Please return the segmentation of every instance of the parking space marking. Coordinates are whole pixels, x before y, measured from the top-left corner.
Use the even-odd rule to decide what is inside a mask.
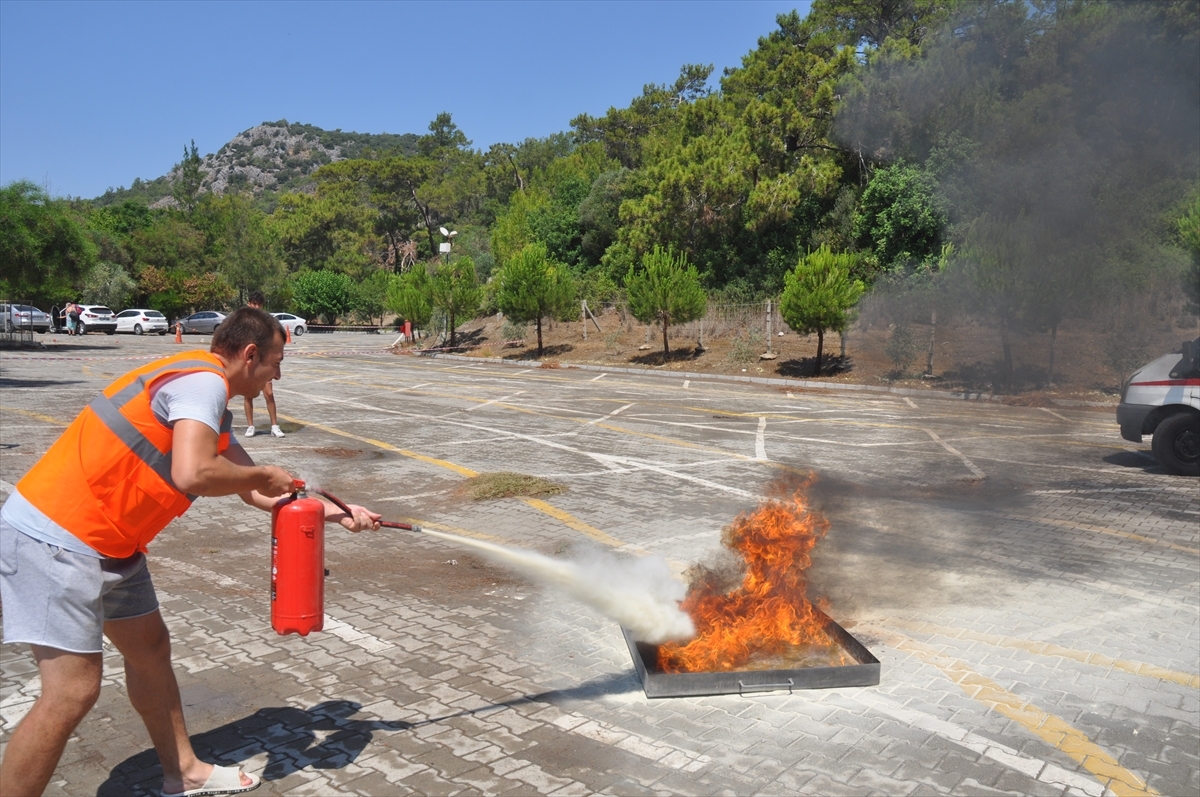
[[[1012,514],[996,512],[989,512],[990,515],[1004,519],[1009,519],[1057,526],[1079,530],[1111,535],[1138,542],[1166,547],[1170,549],[1196,556],[1200,556],[1200,549],[1176,544],[1141,535],[1101,526],[1065,520],[1041,517],[1028,517]]]
[[[1014,721],[1053,747],[1062,751],[1078,762],[1118,797],[1145,797],[1158,794],[1137,775],[1121,766],[1119,762],[1082,732],[1060,718],[1047,712],[971,669],[962,661],[945,655],[930,647],[889,629],[872,624],[872,628],[881,633],[892,647],[909,653],[940,670],[969,696],[991,709]]]
[[[963,463],[977,478],[982,479],[986,478],[986,474],[982,471],[968,458],[955,448],[944,441],[934,432],[927,428],[922,428],[933,440],[949,452],[953,454],[960,459]]]
[[[1090,797],[1101,797],[1106,791],[1105,787],[1095,779],[1070,771],[1041,759],[1026,755],[1013,748],[970,731],[930,714],[899,706],[881,695],[866,692],[856,697],[859,701],[875,710],[888,715],[910,727],[924,730],[1036,780],[1070,789],[1078,789]]]
[[[66,428],[69,424],[69,422],[47,415],[17,408],[7,407],[0,407],[0,411],[12,413],[32,418],[47,423]]]
[[[1033,654],[1063,658],[1103,668],[1110,668],[1137,675],[1175,683],[1200,690],[1200,675],[1170,670],[1147,663],[1115,658],[1098,653],[1076,650],[1051,643],[978,632],[963,628],[950,628],[929,623],[915,623],[900,621],[891,622],[912,631],[983,642],[992,646],[1019,649]]]
[[[319,423],[302,421],[288,416],[278,416],[290,422],[308,425],[326,432],[356,440],[404,455],[422,462],[451,470],[467,478],[479,475],[476,471],[447,461],[399,448],[385,442],[357,435]],[[564,510],[559,509],[546,502],[535,499],[521,499],[529,506],[602,543],[618,547],[625,545],[625,543],[575,517]]]
[[[465,411],[473,411],[479,409],[479,408],[506,401],[517,396],[524,394],[527,391],[519,391],[500,398],[487,401],[466,408]]]
[[[760,416],[758,424],[755,442],[755,459],[759,461],[767,461],[765,446],[765,431],[767,419],[765,416]]]

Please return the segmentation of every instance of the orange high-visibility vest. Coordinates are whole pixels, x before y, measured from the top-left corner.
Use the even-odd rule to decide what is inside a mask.
[[[195,497],[177,490],[171,478],[173,431],[152,415],[150,387],[162,378],[187,372],[210,371],[225,379],[224,366],[215,355],[202,351],[189,351],[142,366],[116,380],[85,408],[47,452],[17,484],[19,492],[40,511],[105,557],[125,558],[145,549],[148,543],[175,518],[187,511]],[[223,453],[229,446],[233,414],[226,409],[221,423],[218,450]]]

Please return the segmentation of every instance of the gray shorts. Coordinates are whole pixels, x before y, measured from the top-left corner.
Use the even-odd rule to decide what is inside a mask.
[[[108,620],[128,619],[149,614],[157,610],[158,604],[144,554],[139,553],[124,559],[97,558],[70,552],[27,536],[0,518],[0,601],[2,605],[4,642],[34,644],[77,653],[98,653],[102,651],[103,623]]]

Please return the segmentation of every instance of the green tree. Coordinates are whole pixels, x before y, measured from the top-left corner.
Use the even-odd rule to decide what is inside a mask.
[[[137,292],[137,284],[119,264],[103,261],[94,265],[84,278],[81,287],[81,294],[87,301],[106,305],[118,312],[126,307],[129,300]]]
[[[51,199],[45,191],[28,181],[17,181],[0,188],[0,289],[8,296],[34,299],[53,293],[70,293],[69,286],[91,267],[96,257],[96,247],[66,202]]]
[[[363,280],[354,285],[351,313],[356,319],[372,325],[377,317],[382,325],[382,316],[386,307],[387,293],[396,276],[389,272],[381,269],[372,272]]]
[[[565,320],[575,316],[576,284],[569,270],[564,266],[554,263],[548,258],[545,243],[530,243],[504,263],[497,278],[499,285],[495,300],[502,313],[515,323],[535,322],[538,336],[538,358],[543,352],[542,319],[547,318]]]
[[[890,270],[912,264],[928,263],[935,258],[940,250],[942,232],[947,222],[947,217],[937,192],[936,182],[931,175],[916,166],[901,163],[876,171],[862,194],[854,228],[860,247],[874,253],[883,269]]]
[[[843,331],[847,326],[850,310],[855,306],[865,290],[864,282],[850,277],[855,257],[848,253],[836,253],[824,246],[800,260],[795,269],[786,275],[784,291],[780,301],[780,314],[789,327],[801,334],[818,333],[818,346],[813,375],[820,375],[825,331]]]
[[[293,300],[300,313],[308,318],[321,316],[329,323],[336,323],[336,318],[350,309],[353,297],[353,281],[344,274],[326,270],[303,272],[293,279]]]
[[[977,313],[994,316],[998,324],[1004,361],[1004,385],[1011,390],[1014,371],[1011,335],[1032,299],[1034,253],[1031,249],[1033,223],[1023,214],[1010,221],[986,213],[973,221],[967,230],[960,255],[956,260],[956,272],[966,289],[968,302]]]
[[[200,190],[204,176],[201,166],[202,162],[193,139],[190,146],[185,146],[182,161],[178,165],[179,173],[172,184],[172,196],[184,212],[191,216],[197,205]]]
[[[456,323],[459,318],[472,317],[477,310],[482,297],[482,292],[478,282],[473,260],[468,257],[462,257],[452,262],[443,264],[430,274],[427,282],[430,301],[433,307],[442,311],[447,316],[450,335],[450,347],[456,346]]]
[[[1183,279],[1184,293],[1188,300],[1188,309],[1195,314],[1200,314],[1200,193],[1197,193],[1183,215],[1177,222],[1177,226],[1180,239],[1191,256],[1190,266],[1185,269]]]
[[[385,302],[387,309],[409,322],[414,328],[425,329],[429,323],[432,316],[432,305],[429,298],[428,277],[424,263],[416,263],[406,272],[397,276],[388,286]]]
[[[206,258],[207,268],[223,275],[227,282],[235,288],[243,302],[251,291],[259,289],[274,293],[282,280],[284,268],[275,237],[269,228],[266,215],[255,207],[248,196],[239,194],[227,194],[221,197],[211,197],[201,204],[193,218],[205,229],[208,254]]]
[[[639,321],[649,324],[654,323],[661,327],[665,354],[669,354],[668,328],[672,324],[685,323],[703,316],[707,307],[707,299],[694,266],[688,263],[686,255],[657,246],[643,257],[641,270],[630,268],[625,281],[630,312]]]

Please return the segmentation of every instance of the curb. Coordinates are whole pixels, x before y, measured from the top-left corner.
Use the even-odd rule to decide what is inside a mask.
[[[1002,397],[980,392],[920,390],[848,383],[832,383],[774,377],[758,377],[674,371],[661,371],[624,367],[611,367],[589,364],[559,363],[556,368],[565,370],[572,369],[654,376],[658,377],[737,382],[806,389],[884,393],[903,396],[946,399],[1003,402]],[[447,353],[411,351],[416,356],[525,367],[539,367],[542,361],[535,360],[515,361],[498,358],[472,357]],[[1109,406],[1099,402],[1070,402],[1075,405],[1084,404],[1100,406]]]

